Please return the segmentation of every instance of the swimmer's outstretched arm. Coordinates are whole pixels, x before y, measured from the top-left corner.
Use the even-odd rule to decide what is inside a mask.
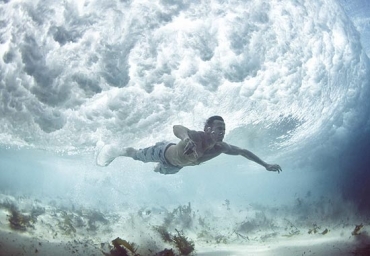
[[[240,155],[263,166],[267,169],[266,170],[280,173],[282,170],[280,166],[276,164],[269,164],[260,159],[259,157],[250,151],[245,149],[242,149],[224,142],[221,144],[223,149],[223,153],[231,155]]]

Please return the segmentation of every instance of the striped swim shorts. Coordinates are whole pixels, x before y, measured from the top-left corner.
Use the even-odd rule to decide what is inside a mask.
[[[176,144],[172,143],[171,143],[163,141],[164,142],[159,142],[157,143],[153,146],[142,149],[139,149],[133,159],[141,161],[145,163],[150,162],[157,162],[159,163],[155,169],[154,171],[163,174],[174,174],[180,171],[181,167],[170,164],[165,157],[165,152],[169,146],[174,145]]]

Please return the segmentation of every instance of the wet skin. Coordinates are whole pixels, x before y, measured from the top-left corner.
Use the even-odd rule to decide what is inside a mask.
[[[225,133],[225,123],[216,119],[213,123],[211,127],[207,127],[204,132],[202,131],[193,131],[181,126],[174,126],[174,134],[182,140],[177,145],[172,145],[166,150],[165,155],[166,159],[173,165],[182,167],[187,166],[197,165],[216,157],[222,153],[233,155],[240,155],[265,167],[269,171],[280,172],[282,171],[280,166],[275,164],[268,164],[261,160],[258,156],[247,150],[229,144],[223,141]]]

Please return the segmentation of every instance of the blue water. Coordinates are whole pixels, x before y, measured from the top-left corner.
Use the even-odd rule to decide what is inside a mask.
[[[353,205],[353,214],[366,214],[370,209],[370,133],[369,98],[370,94],[369,29],[369,4],[365,1],[304,0],[300,1],[205,1],[198,3],[191,1],[48,1],[23,1],[0,1],[0,194],[16,198],[24,196],[47,202],[53,200],[60,204],[123,212],[150,206],[172,207],[190,202],[198,208],[212,208],[229,200],[232,205],[249,205],[255,203],[276,207],[292,204],[309,194],[313,201],[324,197]],[[172,132],[172,125],[179,124],[195,130],[202,130],[205,119],[215,114],[223,116],[226,123],[226,142],[250,150],[267,162],[280,164],[283,170],[281,174],[266,172],[264,168],[239,156],[221,156],[199,166],[185,168],[175,175],[162,175],[153,172],[154,164],[144,164],[130,159],[118,158],[109,167],[101,168],[95,165],[95,153],[104,144],[115,143],[140,148],[163,140],[178,141]]]

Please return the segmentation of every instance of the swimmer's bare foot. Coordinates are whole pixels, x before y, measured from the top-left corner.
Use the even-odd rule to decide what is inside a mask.
[[[118,156],[119,156],[116,148],[112,145],[105,145],[100,151],[97,156],[96,159],[96,164],[103,167],[107,166]]]
[[[136,153],[135,149],[130,147],[126,148],[122,148],[116,145],[105,145],[100,151],[97,156],[96,159],[96,164],[99,166],[104,167],[109,165],[116,157],[123,156],[133,157]]]

